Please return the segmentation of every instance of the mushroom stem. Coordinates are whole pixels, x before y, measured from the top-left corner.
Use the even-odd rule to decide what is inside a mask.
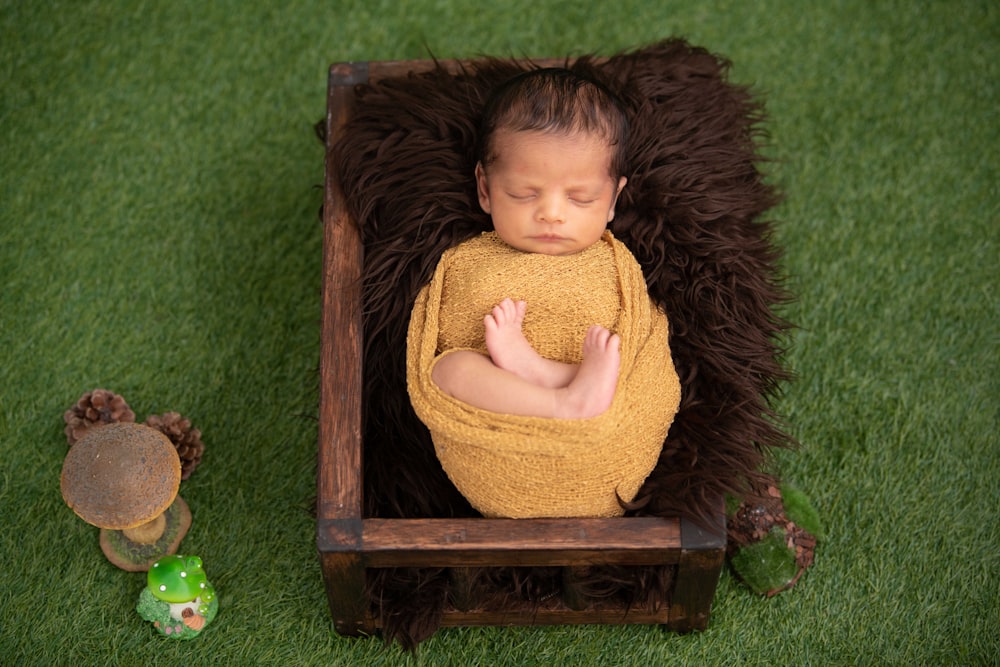
[[[162,513],[151,520],[138,526],[122,530],[122,533],[131,541],[142,544],[152,544],[158,541],[163,534],[166,527],[166,515]]]

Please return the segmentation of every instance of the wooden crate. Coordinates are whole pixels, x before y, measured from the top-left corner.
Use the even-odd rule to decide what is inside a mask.
[[[380,626],[365,593],[366,572],[371,568],[414,567],[450,567],[455,589],[460,589],[470,568],[510,566],[562,566],[565,570],[563,599],[543,606],[526,605],[524,609],[490,610],[457,591],[449,597],[455,605],[445,611],[442,626],[485,625],[624,623],[662,624],[680,633],[706,627],[724,556],[725,532],[721,501],[716,526],[709,530],[682,519],[639,517],[559,519],[377,519],[362,516],[362,334],[360,277],[364,253],[355,224],[349,219],[332,166],[331,149],[356,106],[355,85],[427,70],[436,64],[431,61],[338,63],[329,68],[326,177],[324,207],[324,253],[318,477],[318,546],[330,609],[337,632],[348,636],[375,632]],[[605,564],[642,566],[665,565],[674,567],[668,606],[652,609],[589,605],[573,590],[575,568]],[[453,72],[462,64],[458,61],[438,61]],[[535,60],[537,64],[560,64],[564,61]]]

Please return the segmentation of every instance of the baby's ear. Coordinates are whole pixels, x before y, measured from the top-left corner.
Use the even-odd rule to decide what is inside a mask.
[[[479,202],[482,209],[486,214],[490,214],[491,212],[487,179],[484,168],[481,162],[477,162],[475,170],[475,176],[477,184],[477,193]]]
[[[614,196],[611,207],[609,211],[607,222],[611,222],[614,218],[617,201],[627,182],[627,177],[621,176],[618,182],[617,190]]]

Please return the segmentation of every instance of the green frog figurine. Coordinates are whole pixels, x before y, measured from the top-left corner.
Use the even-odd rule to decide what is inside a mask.
[[[202,560],[196,556],[170,555],[157,560],[148,570],[146,587],[141,594],[136,608],[141,617],[153,623],[160,633],[172,638],[189,639],[196,637],[214,618],[218,610],[218,601],[213,587],[208,581],[202,566]]]

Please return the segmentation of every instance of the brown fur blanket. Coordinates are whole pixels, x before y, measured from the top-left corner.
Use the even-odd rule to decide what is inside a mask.
[[[750,494],[763,482],[768,449],[793,444],[768,405],[787,375],[779,360],[786,322],[774,311],[786,298],[777,269],[778,254],[763,216],[779,199],[760,171],[763,109],[747,88],[727,82],[727,61],[681,40],[670,40],[605,60],[583,57],[567,63],[601,78],[620,94],[631,112],[630,178],[610,228],[640,262],[651,298],[669,314],[672,357],[682,386],[682,400],[658,463],[639,492],[628,513],[706,519],[720,494]],[[387,80],[358,88],[359,107],[344,136],[332,149],[344,196],[365,244],[364,285],[364,498],[368,517],[447,517],[476,515],[442,472],[427,430],[412,411],[406,392],[406,324],[415,298],[446,249],[491,228],[489,219],[478,207],[473,176],[478,113],[490,89],[526,66],[524,62],[485,59],[455,76],[443,70]],[[433,569],[400,569],[371,572],[369,586],[387,638],[411,646],[434,631],[446,600],[447,573]],[[597,570],[592,592],[636,604],[656,604],[666,573],[652,568]],[[483,574],[524,599],[544,598],[559,579],[546,570],[501,570]]]

